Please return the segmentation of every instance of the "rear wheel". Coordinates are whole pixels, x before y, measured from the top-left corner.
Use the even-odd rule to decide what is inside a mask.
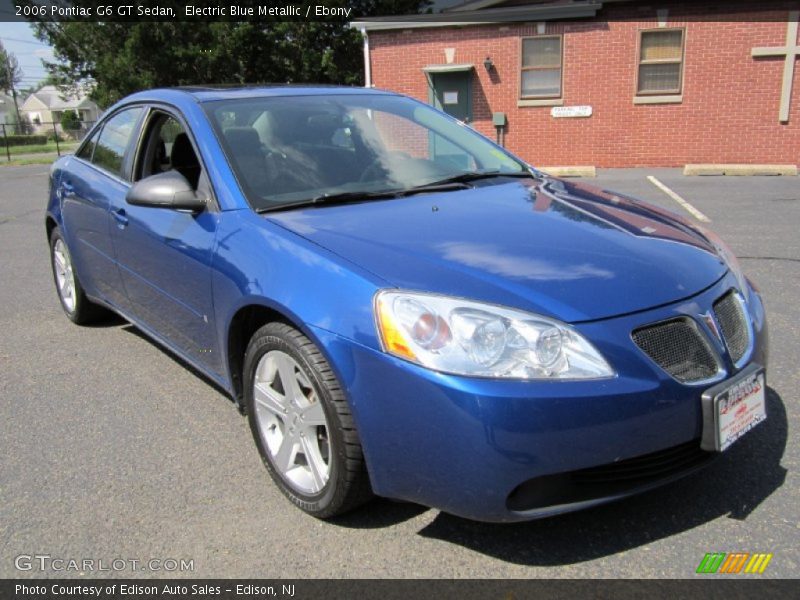
[[[245,398],[250,426],[262,459],[276,484],[295,505],[315,517],[324,518],[336,516],[354,508],[371,498],[371,491],[360,445],[348,404],[341,388],[328,363],[311,341],[300,332],[282,323],[270,323],[259,329],[249,343],[245,358]]]
[[[51,264],[57,291],[61,305],[68,318],[77,324],[86,324],[101,318],[108,313],[101,307],[91,302],[86,296],[75,273],[70,252],[58,226],[52,232],[50,237],[51,259]]]

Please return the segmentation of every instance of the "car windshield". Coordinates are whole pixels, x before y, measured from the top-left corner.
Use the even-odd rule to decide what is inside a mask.
[[[528,172],[526,166],[503,151],[467,126],[422,103],[400,96],[376,93],[297,96],[280,96],[216,101],[205,104],[205,108],[241,185],[253,208],[260,211],[336,196],[378,195],[383,192],[400,192],[461,176],[498,174],[521,175]]]

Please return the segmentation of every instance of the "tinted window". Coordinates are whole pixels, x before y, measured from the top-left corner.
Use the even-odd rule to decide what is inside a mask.
[[[99,130],[97,130],[82,146],[75,156],[91,161],[94,150],[99,134]]]
[[[141,106],[120,112],[108,120],[103,127],[93,157],[93,163],[120,177],[124,177],[122,169],[124,155],[142,110]]]
[[[137,162],[138,166],[137,180],[142,178],[172,170],[177,171],[183,175],[193,188],[197,188],[201,172],[201,166],[188,136],[184,128],[178,120],[172,116],[159,112],[155,112],[148,125],[144,143]]]

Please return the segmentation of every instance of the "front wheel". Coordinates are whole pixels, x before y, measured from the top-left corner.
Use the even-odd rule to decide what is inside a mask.
[[[102,307],[91,302],[87,297],[75,273],[72,258],[66,243],[63,238],[60,229],[56,226],[50,235],[51,263],[55,283],[61,305],[68,318],[77,324],[86,324],[99,319],[107,313]]]
[[[284,494],[298,507],[315,517],[328,518],[344,513],[369,500],[372,495],[358,437],[350,410],[341,388],[327,361],[309,339],[297,330],[283,323],[270,323],[260,328],[254,335],[247,348],[244,368],[245,400],[250,426],[262,459],[272,478]]]

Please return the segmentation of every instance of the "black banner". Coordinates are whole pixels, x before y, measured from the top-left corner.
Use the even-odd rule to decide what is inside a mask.
[[[168,0],[8,0],[0,2],[0,21],[19,21],[62,22],[66,21],[93,22],[150,22],[259,21],[320,21],[345,22],[358,18],[358,4],[337,0],[300,1],[230,0],[213,1],[201,0],[183,2]]]
[[[188,0],[184,1],[164,0],[0,0],[0,22],[21,22],[28,21],[51,22],[79,21],[86,22],[207,22],[220,21],[253,22],[309,21],[338,23],[342,24],[352,22],[380,28],[400,23],[421,26],[483,24],[571,19],[634,20],[642,16],[621,4],[604,3],[598,0],[570,3],[553,2],[524,4],[476,10],[435,12],[400,16],[392,15],[393,4],[374,0],[370,2],[362,0]],[[669,7],[671,19],[722,21],[785,21],[789,10],[797,6],[792,0],[731,0],[718,4],[665,0],[663,7]],[[369,17],[363,13],[369,7]]]
[[[0,599],[70,600],[87,599],[113,600],[134,598],[149,600],[216,598],[223,600],[267,600],[271,599],[300,600],[323,598],[327,600],[392,600],[396,599],[437,600],[449,598],[469,600],[475,599],[521,600],[525,598],[542,597],[551,600],[573,600],[577,598],[601,598],[605,599],[694,597],[706,600],[726,600],[757,597],[761,599],[788,596],[797,583],[790,580],[731,579],[714,576],[697,576],[703,579],[685,580],[293,580],[90,580],[86,579],[64,580],[0,580]]]

